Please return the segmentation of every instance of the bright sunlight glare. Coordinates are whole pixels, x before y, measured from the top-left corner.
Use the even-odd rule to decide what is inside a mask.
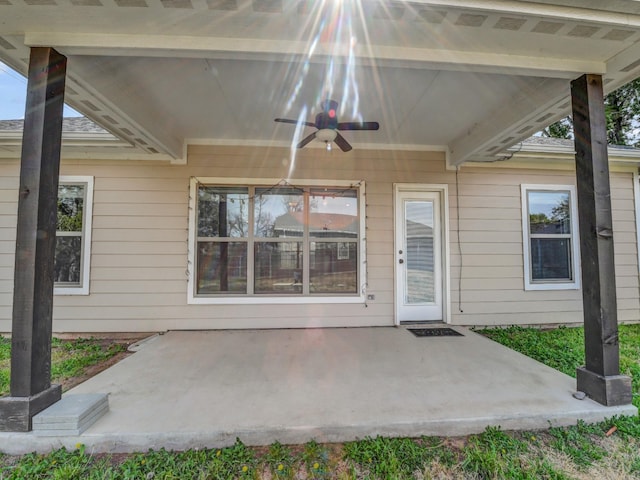
[[[357,6],[358,0],[350,2],[324,0],[313,4],[307,27],[303,31],[312,32],[303,64],[291,59],[286,77],[296,79],[295,85],[287,99],[286,113],[294,115],[301,121],[313,121],[306,116],[316,114],[324,101],[331,99],[339,102],[338,116],[348,113],[351,121],[362,121],[362,115],[359,110],[360,93],[357,78],[356,49],[358,42],[353,23],[354,18],[362,15],[362,10]],[[316,84],[317,79],[310,77],[314,71],[310,68],[312,63],[324,64],[322,82],[313,98],[301,98],[306,81]],[[292,139],[289,175],[293,173],[297,151],[296,146],[305,135],[305,128],[297,127]]]

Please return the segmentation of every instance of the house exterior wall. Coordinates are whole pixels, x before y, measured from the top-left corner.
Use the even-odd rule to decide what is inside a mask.
[[[452,323],[459,324],[488,325],[582,323],[582,290],[563,290],[525,291],[523,274],[524,266],[522,225],[521,184],[558,185],[575,185],[575,171],[572,163],[566,162],[534,168],[536,158],[527,165],[506,162],[480,167],[463,167],[458,175],[460,220],[451,222],[452,231],[460,227],[462,257],[457,242],[457,232],[452,232],[451,286],[452,310]],[[638,296],[638,258],[637,254],[633,168],[613,168],[610,176],[612,200],[618,316],[620,322],[640,321],[640,304]],[[451,199],[452,209],[456,206],[456,199]]]
[[[289,149],[189,146],[188,164],[183,166],[147,162],[62,160],[61,175],[89,175],[94,177],[93,224],[91,254],[91,294],[54,297],[54,332],[158,331],[175,329],[256,328],[326,326],[382,326],[394,323],[394,240],[393,195],[395,183],[447,184],[449,194],[450,246],[451,323],[465,325],[568,323],[582,322],[582,303],[580,290],[524,291],[520,184],[575,184],[575,175],[570,166],[536,169],[506,162],[489,166],[463,166],[458,173],[446,169],[444,152],[355,151],[347,156],[335,151],[331,155],[322,149],[307,149],[297,152],[292,175]],[[376,299],[366,303],[250,304],[218,305],[188,304],[187,295],[189,237],[188,233],[189,187],[191,177],[246,178],[248,183],[270,178],[310,179],[364,181],[366,186],[366,249],[367,293],[374,294]],[[633,174],[632,169],[618,169],[612,173],[612,187],[619,321],[639,321],[640,311]],[[10,331],[19,165],[17,161],[0,164],[0,331]]]

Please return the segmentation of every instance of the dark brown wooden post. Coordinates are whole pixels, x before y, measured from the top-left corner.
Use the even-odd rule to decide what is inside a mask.
[[[61,398],[60,385],[51,385],[51,348],[57,196],[66,69],[66,58],[51,48],[31,48],[22,150],[17,223],[13,305],[10,397],[0,399],[0,431],[30,431],[32,417]]]
[[[599,403],[609,406],[632,404],[631,378],[620,375],[613,233],[607,146],[607,139],[602,80],[601,75],[584,75],[571,83],[571,89],[576,159],[576,166],[582,275],[586,365],[577,369],[577,388]]]

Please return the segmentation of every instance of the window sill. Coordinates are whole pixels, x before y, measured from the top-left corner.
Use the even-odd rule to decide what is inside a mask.
[[[525,286],[525,291],[538,291],[561,290],[579,290],[581,285],[577,282],[572,282],[570,283],[532,283],[534,284],[526,283]]]
[[[365,295],[359,295],[357,296],[267,296],[241,296],[213,297],[189,296],[188,300],[188,304],[207,304],[230,305],[269,304],[350,304],[365,303]]]
[[[54,287],[54,296],[60,296],[81,295],[89,295],[89,290],[88,286],[86,287]]]

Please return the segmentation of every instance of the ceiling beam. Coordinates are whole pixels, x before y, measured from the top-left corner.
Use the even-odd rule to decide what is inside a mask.
[[[497,145],[501,147],[496,153],[506,150],[510,146],[540,130],[556,119],[552,117],[546,118],[551,111],[562,111],[559,106],[567,102],[569,98],[569,82],[563,83],[553,79],[544,79],[534,88],[529,88],[512,98],[509,102],[503,103],[486,115],[486,121],[476,124],[463,135],[450,143],[450,155],[449,160],[451,166],[458,166],[469,160],[490,160],[485,153],[486,149]],[[529,112],[526,116],[522,117],[522,112]]]
[[[572,79],[585,72],[604,74],[607,70],[604,62],[566,58],[505,54],[491,52],[461,51],[370,45],[349,45],[329,43],[322,43],[311,46],[308,42],[300,41],[184,36],[96,34],[85,34],[52,32],[48,33],[31,32],[25,35],[25,46],[51,45],[68,56],[81,55],[216,58],[232,58],[237,60],[300,61],[322,62],[329,58],[346,63],[355,59],[358,64],[368,65],[425,68],[443,70],[485,72]]]
[[[611,58],[607,61],[606,66],[607,72],[606,79],[604,83],[604,93],[607,94],[636,78],[640,75],[640,43],[634,43],[634,44]]]
[[[550,18],[566,21],[577,21],[631,28],[640,27],[640,16],[637,12],[637,1],[629,2],[629,9],[625,12],[617,12],[606,10],[607,3],[600,0],[594,1],[585,0],[580,7],[569,5],[558,5],[559,1],[554,2],[554,4],[530,1],[498,0],[413,0],[409,3],[414,6],[422,6],[432,8],[451,8],[482,11],[492,13],[531,16]],[[592,5],[591,9],[586,5]]]

